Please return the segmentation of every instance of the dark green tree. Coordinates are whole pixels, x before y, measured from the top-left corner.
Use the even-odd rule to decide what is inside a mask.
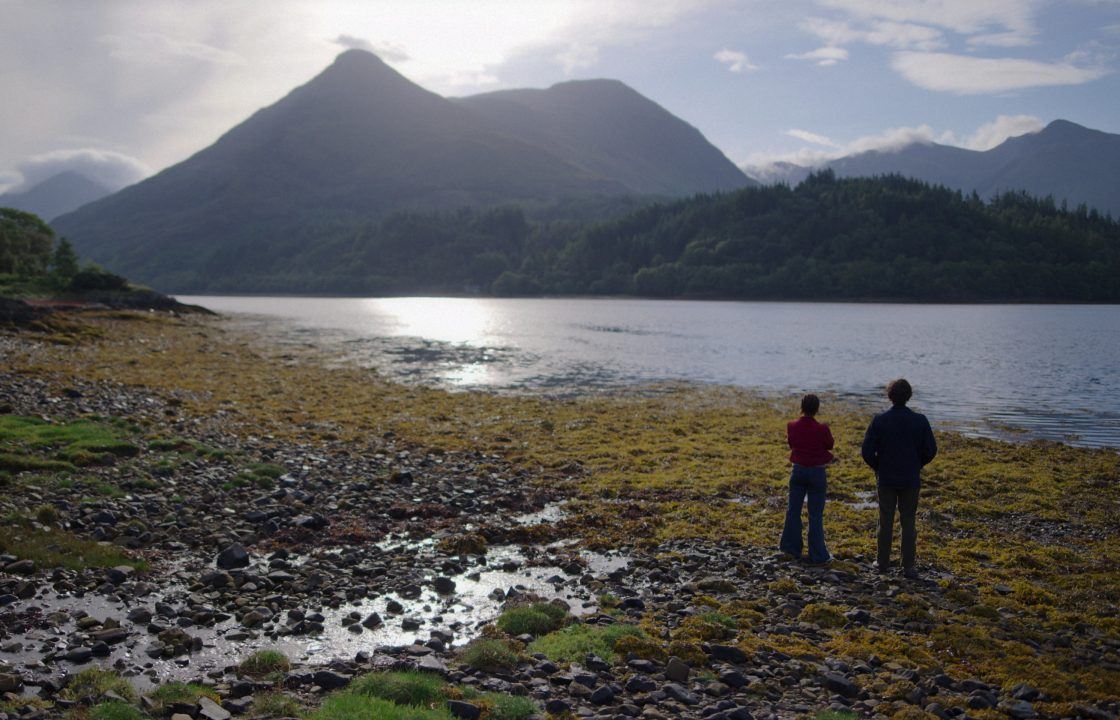
[[[60,283],[67,284],[80,271],[78,257],[71,244],[66,238],[61,238],[55,246],[51,261],[51,273]]]

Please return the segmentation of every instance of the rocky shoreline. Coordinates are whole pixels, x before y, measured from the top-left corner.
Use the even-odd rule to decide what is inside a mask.
[[[83,717],[116,697],[74,698],[67,690],[77,673],[92,666],[112,670],[138,690],[139,712],[221,720],[230,716],[275,717],[259,699],[284,693],[307,712],[366,673],[410,669],[435,673],[456,686],[531,699],[540,717],[774,719],[838,713],[894,719],[1075,717],[1115,720],[1120,709],[1116,695],[1054,698],[1028,681],[1001,684],[976,674],[949,673],[922,659],[900,663],[907,647],[875,652],[876,638],[900,639],[922,652],[941,615],[969,618],[979,593],[974,580],[934,566],[918,582],[874,574],[865,557],[850,553],[826,568],[787,562],[766,548],[696,537],[625,543],[595,553],[596,529],[580,512],[581,488],[590,471],[578,462],[542,470],[492,448],[430,447],[390,430],[347,439],[322,426],[296,440],[249,424],[235,413],[197,413],[190,394],[104,380],[79,368],[65,376],[26,364],[0,372],[0,418],[40,418],[56,428],[89,421],[113,428],[121,442],[70,472],[7,469],[1,509],[11,539],[70,537],[120,555],[120,563],[44,563],[4,548],[0,555],[0,718]],[[562,662],[541,651],[540,633],[509,633],[494,624],[504,613],[531,601],[563,608],[567,628],[632,625],[641,639],[618,645],[617,658],[582,652]],[[1114,672],[1120,638],[1094,627],[1029,642],[1067,648],[1076,662]],[[514,665],[496,669],[470,662],[464,648],[495,638],[517,655]],[[0,336],[0,355],[35,359],[44,338],[24,333]],[[281,652],[290,665],[266,678],[248,676],[243,662],[256,652]],[[190,683],[214,694],[172,704],[155,702],[152,694],[169,682]],[[446,703],[454,717],[475,717],[490,711],[467,698]],[[994,608],[997,629],[1031,621],[1013,608]],[[962,640],[962,652],[985,641],[977,637]],[[619,522],[633,505],[618,503]],[[52,448],[28,450],[40,460]]]

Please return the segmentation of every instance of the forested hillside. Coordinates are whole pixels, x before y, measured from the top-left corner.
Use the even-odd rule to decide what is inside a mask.
[[[199,270],[164,277],[165,288],[186,292],[283,292],[353,294],[451,293],[536,294],[614,294],[771,299],[876,299],[938,301],[1120,301],[1120,223],[1087,208],[1063,209],[1051,201],[1013,192],[986,202],[977,197],[899,177],[840,179],[825,171],[793,189],[785,186],[757,188],[641,207],[605,222],[529,218],[519,207],[439,213],[399,213],[382,220],[354,226],[323,224],[302,234],[278,238],[268,256],[231,250],[211,255]]]

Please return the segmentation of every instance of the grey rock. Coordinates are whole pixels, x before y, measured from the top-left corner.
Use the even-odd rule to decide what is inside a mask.
[[[464,720],[477,720],[481,715],[481,708],[468,702],[457,700],[447,700],[447,709],[452,716]]]
[[[14,574],[31,574],[35,572],[36,566],[34,561],[29,559],[24,559],[9,563],[3,568],[6,572]]]
[[[824,687],[829,690],[845,697],[853,698],[859,695],[859,688],[855,683],[845,676],[839,673],[831,672],[826,672],[821,675],[821,682]]]
[[[350,683],[353,677],[328,670],[321,670],[314,673],[313,678],[314,684],[326,690],[331,690],[344,687]]]
[[[662,688],[666,695],[686,705],[695,705],[699,704],[699,700],[684,687],[676,683],[668,683]]]
[[[998,704],[997,708],[1016,720],[1029,720],[1036,717],[1037,714],[1032,704],[1024,700],[1005,700]]]
[[[13,692],[17,692],[22,686],[22,679],[19,675],[8,673],[0,673],[0,693]]]
[[[712,645],[710,649],[710,655],[714,660],[736,664],[741,664],[747,662],[747,656],[742,650],[737,647],[728,645]]]
[[[608,685],[602,685],[593,691],[588,699],[592,704],[599,705],[603,705],[608,704],[614,700],[615,696],[615,691]]]
[[[197,707],[197,716],[206,720],[229,720],[231,713],[209,698],[203,697],[198,700]]]
[[[220,552],[216,559],[217,567],[225,570],[241,568],[247,567],[250,563],[250,556],[243,546],[235,542]]]
[[[667,663],[664,670],[664,674],[667,679],[674,682],[687,682],[690,675],[690,669],[688,665],[676,657],[671,657]]]

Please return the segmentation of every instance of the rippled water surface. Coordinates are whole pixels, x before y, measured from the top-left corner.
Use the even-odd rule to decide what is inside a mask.
[[[309,343],[405,379],[471,388],[576,392],[663,380],[726,384],[775,392],[827,391],[875,402],[886,379],[905,375],[917,388],[913,407],[927,413],[937,425],[959,427],[978,434],[1048,438],[1081,445],[1120,447],[1120,306],[826,304],[671,301],[626,299],[330,298],[183,297],[184,302],[196,303],[266,328],[283,341]]]

